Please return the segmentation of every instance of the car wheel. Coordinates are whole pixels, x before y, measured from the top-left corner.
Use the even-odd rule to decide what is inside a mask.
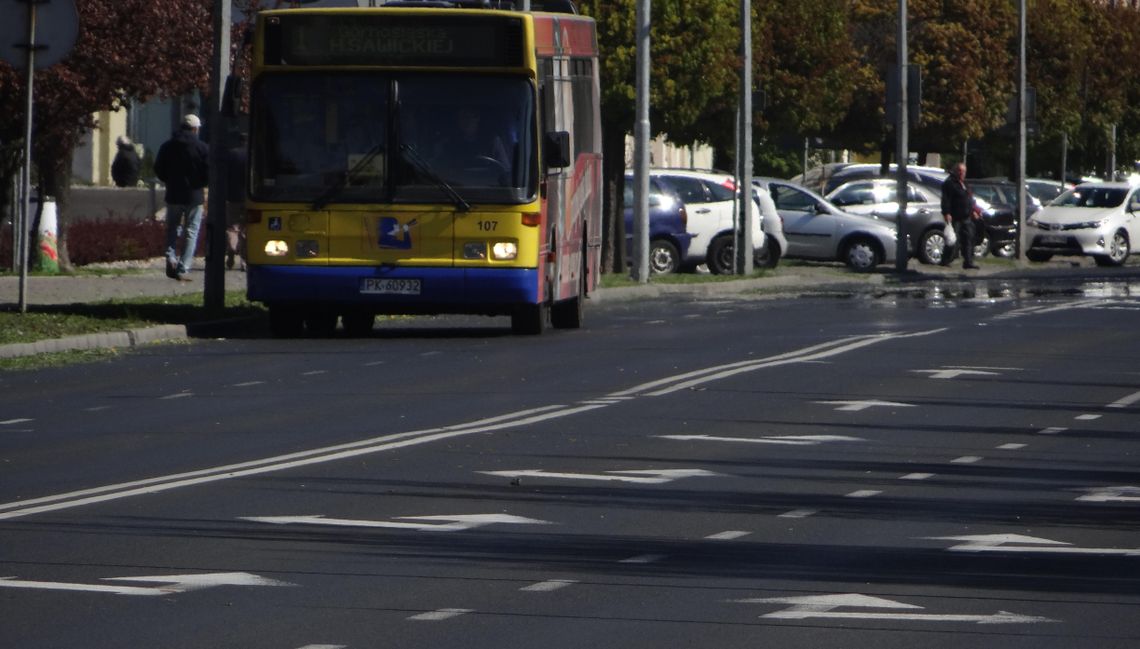
[[[710,273],[718,275],[732,274],[735,269],[735,255],[732,235],[722,235],[713,240],[710,244],[708,249],[706,263]]]
[[[679,271],[681,266],[680,254],[676,246],[669,241],[664,239],[658,239],[651,242],[649,254],[649,265],[651,274],[671,274]]]
[[[754,265],[758,268],[776,268],[780,259],[780,249],[777,240],[772,235],[766,235],[766,244],[763,251],[759,252],[754,255]]]
[[[990,241],[987,235],[983,235],[982,239],[974,246],[974,258],[981,258],[986,256],[990,250]]]
[[[882,257],[875,245],[869,239],[855,239],[848,243],[843,251],[842,258],[849,268],[858,272],[868,272],[872,270],[882,261]]]
[[[1032,262],[1045,262],[1050,260],[1054,256],[1050,253],[1040,251],[1030,250],[1026,252],[1026,258]]]
[[[946,253],[946,241],[943,230],[939,228],[932,228],[923,233],[919,241],[918,254],[919,261],[924,264],[938,265],[944,260]]]
[[[1016,256],[1018,247],[1016,242],[1010,241],[1002,243],[996,243],[991,244],[991,252],[994,256],[1004,258],[1011,258]]]
[[[1095,260],[1098,266],[1119,266],[1123,265],[1130,255],[1130,244],[1127,235],[1123,230],[1115,232],[1108,244],[1108,255],[1095,256]]]

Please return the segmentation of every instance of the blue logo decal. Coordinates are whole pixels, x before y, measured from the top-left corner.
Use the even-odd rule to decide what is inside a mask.
[[[378,245],[382,248],[405,250],[411,249],[412,245],[411,227],[417,223],[415,219],[402,225],[396,217],[380,217],[378,221]]]

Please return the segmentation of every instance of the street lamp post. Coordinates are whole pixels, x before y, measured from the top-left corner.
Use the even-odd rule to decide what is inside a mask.
[[[908,103],[907,0],[899,0],[897,46],[897,61],[898,85],[896,137],[897,181],[897,194],[898,206],[896,236],[896,270],[901,273],[906,270],[908,259],[907,232],[907,163],[909,155],[908,128]]]

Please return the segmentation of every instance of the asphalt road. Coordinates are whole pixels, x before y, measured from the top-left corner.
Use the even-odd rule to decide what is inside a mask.
[[[112,362],[0,377],[0,610],[0,646],[41,647],[623,647],[873,647],[1134,648],[1140,640],[1140,551],[1139,374],[1136,365],[1140,301],[1130,283],[963,285],[792,299],[706,294],[591,304],[588,329],[533,338],[516,338],[494,321],[461,318],[397,321],[365,340],[228,339],[145,348]]]

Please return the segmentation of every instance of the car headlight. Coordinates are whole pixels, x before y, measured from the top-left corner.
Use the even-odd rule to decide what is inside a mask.
[[[1099,219],[1101,220],[1078,223],[1067,226],[1065,229],[1096,229],[1106,224],[1109,219]]]

